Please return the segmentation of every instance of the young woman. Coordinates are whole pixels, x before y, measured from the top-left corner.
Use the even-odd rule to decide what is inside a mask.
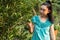
[[[52,6],[50,1],[45,1],[47,2],[43,3],[39,9],[40,15],[33,16],[32,18],[32,22],[28,23],[31,34],[33,32],[32,40],[57,40],[55,38],[54,31],[54,27],[52,14]]]

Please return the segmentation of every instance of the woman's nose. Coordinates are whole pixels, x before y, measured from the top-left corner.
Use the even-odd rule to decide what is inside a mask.
[[[44,13],[42,12],[44,11],[40,10],[41,13]]]

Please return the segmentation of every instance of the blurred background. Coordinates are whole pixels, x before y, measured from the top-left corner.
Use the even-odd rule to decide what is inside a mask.
[[[27,25],[27,22],[31,22],[31,20],[32,16],[40,14],[39,13],[39,8],[42,3],[46,1],[47,0],[0,0],[0,40],[31,40],[31,38],[32,34],[28,32],[30,31],[28,31],[29,29]],[[60,0],[49,0],[52,2],[53,12],[54,20],[55,18],[54,23],[55,24],[54,27],[55,33],[57,40],[60,40]]]

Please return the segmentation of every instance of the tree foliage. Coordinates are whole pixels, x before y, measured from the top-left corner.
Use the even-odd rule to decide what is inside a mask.
[[[38,12],[39,6],[42,2],[45,2],[46,0],[0,0],[0,40],[31,40],[31,36],[33,35],[29,33],[28,28],[26,24],[28,22],[31,21],[31,18],[33,15],[37,15]],[[53,13],[57,21],[58,21],[58,17],[57,17],[58,15],[57,15],[57,12],[59,15],[60,9],[59,9],[60,7],[59,6],[60,6],[60,1],[59,0],[57,1],[57,0],[51,0],[52,3],[53,4],[53,7],[54,9],[53,10],[54,10]],[[57,11],[57,10],[59,10]],[[55,7],[55,8],[54,7]],[[59,19],[60,20],[60,19]]]

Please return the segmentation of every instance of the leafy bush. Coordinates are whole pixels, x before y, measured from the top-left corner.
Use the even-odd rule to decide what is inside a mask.
[[[26,25],[27,22],[31,20],[31,18],[33,15],[37,15],[39,7],[41,3],[47,1],[45,0],[0,0],[0,40],[31,40],[31,37],[33,35],[29,33],[28,28]],[[55,20],[56,18],[55,23],[58,23],[59,19],[60,20],[58,16],[57,18],[58,14],[57,16],[57,10],[60,8],[60,5],[58,1],[56,0],[55,1],[51,0],[53,5],[53,14],[55,18],[56,16]],[[55,7],[55,8],[54,9],[54,7]],[[58,9],[57,8],[58,6]],[[60,11],[58,11],[58,12],[59,12]]]

